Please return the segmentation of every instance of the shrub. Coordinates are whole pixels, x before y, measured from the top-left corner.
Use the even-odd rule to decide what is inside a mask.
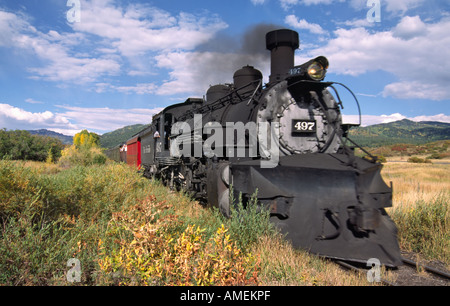
[[[405,144],[395,144],[397,145],[393,145],[391,148],[392,151],[401,152],[406,152],[407,150],[407,145]]]
[[[432,162],[428,159],[424,159],[417,157],[414,156],[407,159],[409,160],[406,161],[413,163],[430,163]]]
[[[444,156],[444,154],[435,152],[436,153],[433,153],[430,155],[425,158],[427,159],[442,159]]]
[[[98,154],[94,154],[93,159],[93,164],[102,165],[106,163],[107,158],[104,154],[100,153],[101,154],[96,153]]]
[[[102,152],[100,148],[96,147],[82,146],[78,147],[74,145],[66,148],[62,151],[62,155],[58,162],[59,165],[63,167],[69,167],[77,165],[85,166],[94,165],[98,165],[105,164],[107,158]]]
[[[253,284],[256,282],[257,262],[250,254],[244,254],[231,239],[227,229],[222,224],[212,236],[208,236],[206,229],[192,224],[187,225],[184,230],[179,227],[180,223],[179,217],[171,212],[172,206],[162,202],[157,202],[154,197],[149,197],[127,212],[114,213],[110,229],[115,232],[125,230],[128,234],[129,239],[122,240],[120,250],[108,253],[105,248],[100,247],[99,256],[99,264],[102,274],[101,282],[122,285],[235,285]]]

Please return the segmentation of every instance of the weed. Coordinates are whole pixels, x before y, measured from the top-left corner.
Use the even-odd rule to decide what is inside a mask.
[[[385,179],[393,182],[393,208],[389,208],[389,213],[398,227],[398,237],[401,248],[411,251],[419,252],[428,259],[439,259],[450,265],[450,228],[449,224],[450,216],[449,210],[450,196],[449,164],[419,164],[387,163],[384,169],[383,175]]]
[[[264,235],[275,235],[277,231],[272,223],[269,222],[270,212],[266,209],[258,204],[257,196],[258,190],[248,199],[243,199],[242,194],[239,194],[237,201],[234,197],[233,187],[231,185],[230,190],[230,203],[232,203],[230,207],[231,218],[225,221],[233,237],[237,242],[240,248],[245,250],[250,247],[256,242],[258,241],[258,238]]]
[[[392,217],[399,228],[399,242],[402,248],[411,251],[424,254],[427,258],[439,259],[445,262],[450,262],[450,209],[447,195],[442,194],[438,194],[432,202],[426,202],[419,200],[414,206],[410,206],[409,209],[399,208],[393,210]]]

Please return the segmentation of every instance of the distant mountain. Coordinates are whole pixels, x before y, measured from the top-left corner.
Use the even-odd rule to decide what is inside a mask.
[[[112,148],[121,144],[125,142],[129,139],[135,134],[148,126],[143,124],[137,124],[133,125],[127,126],[104,134],[100,136],[100,145],[104,148]]]
[[[405,119],[402,120],[388,123],[373,125],[365,127],[360,127],[352,128],[349,133],[349,137],[361,146],[371,147],[375,147],[400,143],[411,144],[422,144],[434,141],[450,139],[450,123],[428,121],[416,122]]]
[[[39,130],[28,130],[29,133],[33,135],[38,135],[47,136],[59,139],[61,140],[63,144],[65,144],[69,145],[73,144],[73,137],[71,136],[69,136],[59,133],[45,129],[41,129]]]

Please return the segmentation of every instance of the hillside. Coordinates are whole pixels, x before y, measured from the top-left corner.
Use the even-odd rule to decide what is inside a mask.
[[[122,128],[104,134],[100,136],[100,143],[101,147],[106,148],[112,148],[121,144],[128,140],[132,136],[143,129],[149,125],[141,124],[136,124],[134,125],[126,126]]]
[[[28,130],[29,133],[33,135],[38,135],[47,136],[59,139],[64,144],[66,144],[71,145],[73,142],[73,137],[71,136],[69,136],[59,133],[45,129],[42,129],[38,130]]]
[[[377,147],[385,145],[392,145],[397,143],[412,144],[418,145],[440,140],[450,140],[450,123],[426,121],[420,122],[415,122],[405,119],[402,120],[388,123],[373,125],[365,127],[357,127],[350,130],[349,137],[360,145],[367,147]]]
[[[441,140],[439,141],[431,142],[424,144],[414,145],[416,144],[400,144],[386,145],[377,147],[367,148],[369,152],[373,155],[380,157],[389,158],[393,158],[396,160],[402,159],[406,161],[409,157],[418,157],[422,158],[424,163],[427,160],[439,160],[439,162],[450,161],[450,140]],[[361,153],[362,156],[365,155]]]

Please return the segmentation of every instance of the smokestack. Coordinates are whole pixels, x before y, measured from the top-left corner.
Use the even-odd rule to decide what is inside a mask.
[[[299,48],[299,36],[297,32],[290,30],[286,29],[282,29],[269,32],[266,35],[266,48],[271,51],[271,74],[269,78],[269,83],[275,82],[283,79],[287,76],[289,71],[294,65],[294,55],[295,49]]]

